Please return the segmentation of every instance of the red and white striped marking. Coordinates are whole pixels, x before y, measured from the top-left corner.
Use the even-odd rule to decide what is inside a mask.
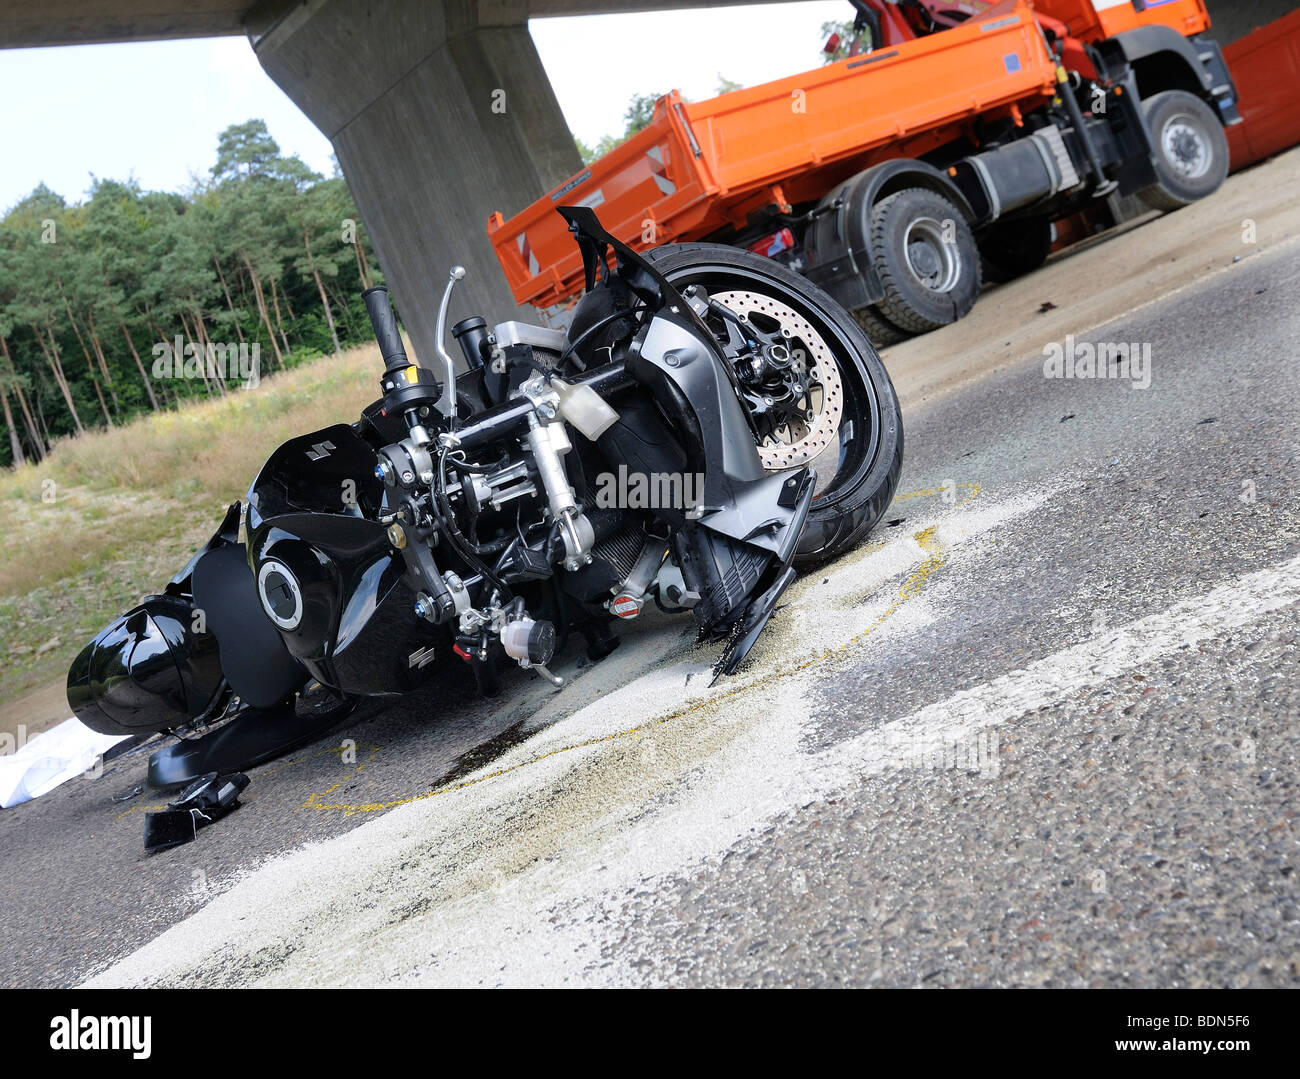
[[[517,244],[520,254],[527,266],[530,274],[536,275],[540,269],[539,263],[529,244],[526,233],[521,232],[517,239]]]
[[[646,155],[650,163],[652,176],[662,195],[673,195],[678,187],[668,178],[666,165],[664,160],[665,148],[660,144],[648,150]]]

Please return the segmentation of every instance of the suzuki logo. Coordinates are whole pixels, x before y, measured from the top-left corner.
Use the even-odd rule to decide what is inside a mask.
[[[307,451],[308,458],[313,461],[319,461],[329,456],[336,448],[332,442],[328,441],[324,441],[320,443],[314,444],[311,450]]]
[[[431,645],[421,650],[418,650],[410,655],[408,663],[410,668],[415,669],[421,668],[435,658],[436,652],[436,646]]]

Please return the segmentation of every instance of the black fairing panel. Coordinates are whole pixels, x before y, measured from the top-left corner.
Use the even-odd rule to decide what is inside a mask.
[[[226,545],[205,553],[196,563],[193,573],[194,600],[218,642],[222,667],[232,688],[242,699],[256,707],[269,707],[289,695],[305,681],[304,671],[289,653],[275,628],[263,612],[243,547],[239,545]]]
[[[340,620],[339,638],[329,660],[334,682],[343,692],[380,696],[400,694],[418,685],[431,669],[430,661],[424,660],[423,651],[440,638],[440,632],[414,615],[415,593],[405,579],[405,566],[400,560],[382,559],[362,568]]]
[[[627,363],[632,376],[651,390],[669,415],[677,415],[688,421],[681,432],[707,464],[704,475],[704,503],[706,511],[699,521],[704,527],[771,552],[780,563],[787,563],[795,550],[807,516],[806,506],[801,509],[796,495],[803,492],[811,471],[803,466],[772,474],[764,469],[741,404],[725,373],[725,363],[701,342],[698,335],[680,321],[656,317],[635,342]]]
[[[74,714],[89,728],[103,734],[130,735],[159,731],[182,725],[204,708],[219,687],[222,675],[215,635],[196,631],[191,602],[183,596],[152,596],[101,631],[72,662],[67,679],[67,697]]]
[[[734,371],[708,328],[672,284],[652,264],[607,232],[588,207],[560,207],[583,253],[587,289],[590,293],[598,277],[620,282],[657,313],[632,341],[626,361],[628,374],[653,394],[677,439],[704,470],[703,506],[698,521],[677,534],[675,552],[689,586],[702,596],[694,612],[702,633],[717,635],[739,625],[738,645],[729,649],[725,664],[732,671],[742,661],[794,573],[789,565],[807,522],[816,476],[808,466],[770,473],[763,467],[752,428],[740,399]],[[609,248],[617,254],[619,275],[610,279],[606,269]],[[663,457],[661,450],[651,446],[633,447],[636,457]]]
[[[378,460],[375,449],[348,424],[339,424],[291,439],[280,446],[266,462],[251,486],[248,495],[250,530],[264,519],[298,513],[310,513],[361,518],[378,516],[383,504],[383,484],[373,473]]]
[[[214,534],[167,584],[164,595],[152,596],[108,626],[85,647],[70,667],[66,693],[75,714],[90,728],[105,734],[134,734],[171,729],[185,724],[211,705],[225,677],[233,689],[250,701],[280,700],[305,680],[306,672],[292,660],[260,609],[238,533],[240,503],[231,504]]]
[[[568,221],[583,254],[587,290],[591,291],[597,277],[606,275],[606,252],[612,248],[619,261],[619,277],[632,292],[658,312],[634,341],[626,364],[634,379],[649,388],[669,416],[679,416],[686,439],[708,464],[705,473],[704,503],[710,511],[700,521],[708,529],[770,551],[782,565],[791,559],[806,521],[807,507],[798,505],[811,471],[805,468],[770,474],[762,467],[753,433],[739,399],[734,371],[706,325],[667,278],[647,260],[604,229],[591,207],[565,206],[556,209]]]
[[[190,559],[187,563],[171,580],[164,590],[169,595],[192,595],[192,577],[193,569],[204,554],[223,545],[240,543],[238,535],[241,512],[241,502],[235,501],[228,507],[221,523],[212,536]]]
[[[266,607],[256,581],[269,563],[297,589],[302,601],[279,626],[267,621],[286,647],[318,680],[346,694],[381,696],[400,694],[413,687],[427,670],[419,654],[438,637],[435,630],[414,613],[415,595],[404,579],[405,562],[389,543],[386,528],[375,520],[383,511],[384,488],[373,473],[377,458],[373,447],[347,425],[338,425],[285,442],[268,460],[249,492],[249,566],[258,604]]]

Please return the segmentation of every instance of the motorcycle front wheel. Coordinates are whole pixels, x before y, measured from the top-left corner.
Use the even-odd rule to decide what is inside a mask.
[[[852,317],[820,288],[773,261],[744,250],[716,244],[682,244],[661,246],[644,254],[680,292],[696,284],[729,310],[743,316],[764,334],[780,334],[799,367],[806,393],[786,401],[761,399],[774,410],[764,425],[767,432],[756,445],[769,472],[807,465],[816,470],[818,479],[807,525],[793,560],[799,566],[834,558],[860,542],[883,515],[893,497],[902,467],[903,431],[900,405],[883,361]],[[712,326],[725,341],[727,332],[721,324]]]

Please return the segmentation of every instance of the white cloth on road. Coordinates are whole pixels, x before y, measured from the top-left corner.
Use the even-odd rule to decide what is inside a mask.
[[[91,768],[102,754],[126,736],[103,735],[91,730],[75,718],[69,718],[55,727],[33,738],[14,753],[0,756],[0,808],[8,808],[38,797]]]

